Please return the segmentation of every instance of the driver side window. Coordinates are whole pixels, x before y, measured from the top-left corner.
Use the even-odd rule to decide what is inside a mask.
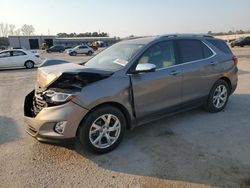
[[[172,66],[173,64],[174,66],[176,61],[175,59],[173,43],[173,41],[164,41],[166,42],[161,42],[152,46],[147,50],[144,53],[139,59],[138,62],[138,64],[143,64],[147,63],[154,64],[156,67],[156,69],[166,68]]]

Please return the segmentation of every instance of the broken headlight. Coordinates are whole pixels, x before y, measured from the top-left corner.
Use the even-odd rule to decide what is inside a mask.
[[[44,92],[43,95],[46,101],[47,102],[51,104],[60,104],[65,103],[73,99],[76,95],[74,94],[61,92],[57,92],[52,90],[48,90]]]

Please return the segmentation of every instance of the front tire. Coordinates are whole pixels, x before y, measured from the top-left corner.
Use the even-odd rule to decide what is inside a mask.
[[[211,90],[207,101],[205,105],[205,109],[210,112],[215,113],[219,112],[223,110],[227,104],[230,93],[230,90],[228,84],[225,80],[218,80],[214,85]]]
[[[32,61],[26,61],[25,63],[25,67],[28,69],[32,69],[34,66],[34,62]]]
[[[110,106],[105,106],[96,109],[89,114],[82,122],[79,128],[77,136],[82,145],[91,151],[97,153],[106,153],[114,149],[119,145],[122,140],[125,130],[126,124],[126,120],[123,113],[118,109],[114,107]]]

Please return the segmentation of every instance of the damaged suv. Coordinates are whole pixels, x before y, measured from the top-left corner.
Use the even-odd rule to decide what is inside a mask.
[[[26,96],[24,108],[25,121],[28,125],[27,132],[41,141],[60,141],[77,137],[83,145],[92,151],[100,153],[104,153],[112,150],[120,143],[126,130],[175,113],[196,107],[203,106],[210,112],[218,112],[224,109],[228,101],[229,96],[235,91],[237,84],[237,59],[232,53],[224,41],[205,35],[163,35],[165,36],[148,37],[126,40],[118,43],[103,51],[82,65],[59,61],[46,61],[38,70],[36,88]]]

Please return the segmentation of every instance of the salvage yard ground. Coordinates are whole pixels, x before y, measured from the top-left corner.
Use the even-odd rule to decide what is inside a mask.
[[[28,70],[24,69],[4,70],[0,71],[0,183],[1,188],[14,187],[151,187],[186,187],[190,188],[197,187],[230,187],[234,188],[241,187],[245,188],[250,187],[250,48],[233,48],[234,53],[239,57],[239,81],[237,90],[231,97],[227,107],[222,113],[211,114],[199,109],[183,113],[145,125],[127,133],[123,142],[116,150],[104,155],[94,155],[80,149],[78,142],[74,149],[73,145],[60,146],[40,143],[29,136],[24,132],[23,111],[23,103],[25,95],[34,88],[36,80],[36,69]],[[86,61],[90,56],[80,55],[72,58],[66,54],[50,54],[42,53],[42,58],[58,58],[78,63]]]

